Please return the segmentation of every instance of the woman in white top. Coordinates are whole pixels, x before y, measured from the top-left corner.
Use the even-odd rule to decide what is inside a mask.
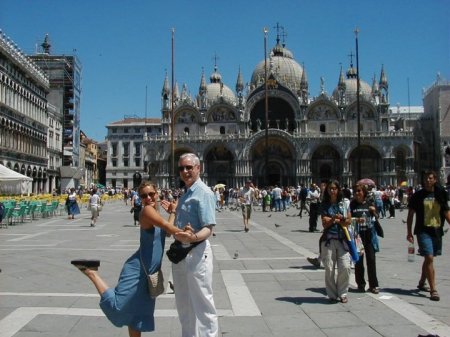
[[[89,199],[89,204],[91,212],[91,226],[94,227],[97,220],[97,218],[99,214],[99,207],[101,204],[101,199],[99,195],[97,193],[97,189],[95,188],[91,190],[91,195]]]

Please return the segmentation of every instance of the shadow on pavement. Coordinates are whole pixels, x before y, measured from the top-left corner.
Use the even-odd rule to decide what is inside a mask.
[[[322,268],[318,268],[312,265],[303,265],[301,266],[291,266],[288,268],[292,269],[296,269],[309,270],[315,270],[320,269]]]
[[[416,297],[428,297],[428,293],[426,292],[422,292],[417,289],[412,289],[392,288],[388,288],[382,287],[384,288],[380,288],[380,293],[385,292],[391,293],[392,294],[409,296]]]
[[[330,304],[330,302],[326,296],[324,294],[324,297],[280,297],[276,298],[277,301],[280,301],[292,303],[298,305],[309,303]]]

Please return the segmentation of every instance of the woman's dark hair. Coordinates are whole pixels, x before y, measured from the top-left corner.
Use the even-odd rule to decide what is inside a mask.
[[[343,198],[342,191],[340,184],[337,180],[332,180],[328,182],[324,191],[324,193],[323,202],[328,203],[330,202],[330,195],[328,191],[328,190],[331,185],[335,185],[338,190],[337,196],[337,200],[335,201],[339,202],[342,201]]]

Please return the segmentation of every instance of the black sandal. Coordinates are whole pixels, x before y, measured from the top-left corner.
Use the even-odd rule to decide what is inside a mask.
[[[440,297],[437,291],[435,290],[434,290],[430,292],[430,300],[435,301],[440,301]]]
[[[421,283],[420,281],[417,287],[418,290],[426,292],[430,292],[431,291],[429,287],[427,286],[425,282]]]
[[[100,260],[89,260],[81,259],[79,260],[72,260],[71,263],[73,265],[82,271],[86,269],[98,270],[98,268],[100,265]]]

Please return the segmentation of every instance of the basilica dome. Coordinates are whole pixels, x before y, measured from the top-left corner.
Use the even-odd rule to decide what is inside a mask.
[[[206,95],[208,102],[212,102],[216,100],[220,97],[223,97],[233,103],[234,105],[237,101],[236,97],[233,91],[227,86],[222,82],[222,78],[221,74],[217,70],[215,67],[215,71],[211,74],[210,79],[210,83],[206,85]]]
[[[295,92],[299,91],[303,72],[303,68],[294,60],[293,53],[283,46],[278,43],[272,50],[270,56],[267,60],[267,77],[273,75],[276,80],[290,89]],[[251,79],[251,88],[254,89],[263,84],[265,76],[265,60],[262,60],[254,69]]]
[[[348,103],[352,102],[356,100],[357,86],[357,79],[356,70],[351,66],[347,72],[347,77],[345,80],[341,70],[338,86],[334,90],[332,95],[335,100],[339,101],[340,91],[342,91],[344,95],[345,99]],[[366,82],[360,79],[360,97],[361,97],[367,100],[370,100],[372,96],[372,89],[370,85]]]

